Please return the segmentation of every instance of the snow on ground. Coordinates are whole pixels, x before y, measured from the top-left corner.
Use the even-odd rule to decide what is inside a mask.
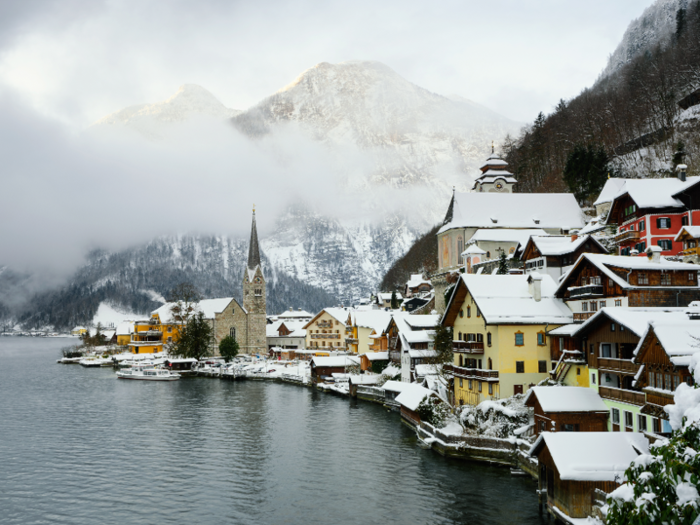
[[[121,309],[117,309],[113,306],[105,302],[101,302],[91,324],[96,325],[99,323],[104,327],[112,326],[116,327],[120,323],[124,321],[133,321],[144,317],[144,316],[136,313],[125,311]]]
[[[524,405],[524,395],[518,395],[496,401],[485,401],[476,406],[467,405],[462,407],[459,417],[466,429],[468,434],[502,438],[513,437],[522,433],[522,428],[531,422],[530,409]]]

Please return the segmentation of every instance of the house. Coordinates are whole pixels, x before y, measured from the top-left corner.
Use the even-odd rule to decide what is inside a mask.
[[[337,308],[327,308],[318,313],[307,323],[303,327],[306,332],[306,349],[320,350],[333,351],[345,350],[346,346],[346,323],[348,316],[348,309],[336,307]]]
[[[453,365],[445,365],[445,370],[454,373],[454,403],[476,405],[487,399],[496,399],[526,392],[529,387],[549,377],[551,358],[546,330],[572,322],[572,314],[563,301],[555,297],[556,286],[551,276],[532,273],[528,275],[481,275],[463,274],[457,282],[440,323],[453,330]]]
[[[323,382],[334,374],[348,374],[348,369],[359,366],[359,359],[351,356],[329,356],[327,357],[313,357],[310,362],[311,374],[311,382],[315,384]]]
[[[680,242],[682,246],[682,250],[680,254],[682,257],[682,262],[698,264],[700,263],[700,226],[683,226],[676,237],[674,239],[675,242]]]
[[[679,315],[656,318],[650,321],[646,330],[634,351],[634,362],[641,367],[636,377],[636,386],[642,389],[644,396],[644,403],[640,413],[652,417],[652,426],[640,426],[639,431],[669,436],[671,432],[668,416],[663,407],[674,403],[674,392],[682,382],[694,386],[693,374],[688,370],[692,356],[699,351],[700,331],[700,310],[692,308]]]
[[[522,248],[532,236],[546,236],[547,232],[541,228],[521,229],[499,228],[482,228],[475,231],[467,243],[468,247],[475,245],[485,253],[483,261],[499,259],[501,252],[511,257],[516,253],[519,247]]]
[[[346,330],[346,340],[347,350],[355,354],[362,354],[368,352],[370,345],[374,342],[369,336],[373,333],[377,333],[382,331],[387,325],[391,318],[391,313],[384,310],[370,310],[364,311],[350,310],[345,322]]]
[[[422,274],[411,274],[411,275],[405,286],[403,296],[406,298],[410,298],[416,295],[428,293],[432,290],[432,285],[430,281],[424,278]]]
[[[454,192],[441,227],[438,232],[438,270],[431,277],[436,296],[436,309],[441,312],[444,308],[444,292],[448,285],[448,275],[459,270],[463,263],[462,254],[476,231],[482,229],[540,229],[549,234],[564,234],[573,229],[580,229],[585,225],[584,216],[573,194],[554,194],[512,193],[512,185],[517,182],[511,173],[497,173],[504,171],[505,164],[502,160],[489,157],[475,186],[475,192],[466,193]],[[483,177],[492,168],[497,171]]]
[[[378,374],[351,374],[348,380],[349,394],[352,397],[358,397],[358,387],[379,387],[384,378]],[[382,399],[381,389],[371,393],[371,399]]]
[[[418,413],[418,407],[426,398],[430,398],[430,402],[437,403],[442,402],[435,392],[428,389],[420,385],[414,383],[406,385],[407,387],[395,398],[395,402],[400,406],[402,421],[412,426],[417,426],[421,424],[421,419]]]
[[[108,330],[103,330],[101,333],[103,337],[105,342],[109,344],[116,344],[117,340],[116,334],[116,330],[112,329]]]
[[[623,257],[610,255],[583,253],[562,280],[556,292],[556,297],[565,301],[573,313],[575,322],[583,322],[603,307],[643,307],[682,306],[700,298],[700,289],[698,285],[698,266],[691,264],[670,261],[660,256],[658,247],[649,247],[647,257]]]
[[[609,430],[626,432],[637,431],[643,432],[659,426],[658,415],[645,414],[642,410],[645,404],[645,395],[634,379],[638,376],[640,364],[634,361],[634,352],[648,328],[650,322],[661,319],[665,322],[684,321],[688,308],[639,308],[604,307],[582,324],[568,325],[579,328],[569,332],[569,336],[557,335],[557,331],[565,328],[549,331],[553,360],[563,345],[570,350],[565,350],[552,373],[553,379],[570,384],[576,382],[583,387],[587,385],[601,397],[610,411]],[[571,356],[576,362],[567,364],[565,356]]]
[[[389,365],[389,356],[388,352],[368,352],[360,355],[360,364],[361,370],[373,372],[379,375],[385,367]]]
[[[76,336],[80,336],[85,335],[88,331],[86,327],[82,326],[75,326],[71,331],[71,335]]]
[[[532,387],[528,392],[525,398],[525,405],[534,409],[534,430],[536,435],[546,432],[603,432],[608,430],[609,409],[597,393],[589,388],[581,387],[557,386],[547,386],[543,387]]]
[[[395,298],[399,305],[402,303],[403,297],[401,293],[397,292],[380,292],[376,294],[376,304],[381,308],[391,308],[391,304],[392,294],[395,294]]]
[[[127,346],[131,340],[131,335],[134,330],[134,322],[130,321],[125,321],[118,324],[116,331],[116,337],[117,339],[116,344],[120,346]]]
[[[556,282],[571,269],[582,253],[592,253],[605,254],[609,252],[595,238],[589,235],[578,236],[576,232],[569,236],[531,236],[523,246],[520,258],[524,262],[525,273],[537,272],[549,274]]]
[[[290,307],[288,310],[278,315],[277,318],[278,320],[291,321],[302,321],[307,322],[314,318],[312,314],[300,308],[297,311]]]
[[[306,330],[302,329],[306,322],[305,320],[291,318],[286,320],[278,320],[266,326],[267,346],[269,350],[275,347],[286,349],[305,349],[306,341]]]
[[[414,296],[404,300],[401,305],[401,310],[409,313],[414,311],[423,309],[427,305],[428,305],[433,298],[432,294],[428,294],[428,297],[423,298],[423,297]]]
[[[661,246],[663,255],[678,255],[682,250],[682,243],[674,240],[683,226],[700,224],[700,177],[686,178],[684,170],[678,172],[678,177],[658,179],[627,179],[612,201],[606,224],[618,224],[618,232],[615,238],[621,255],[630,255],[633,249],[642,254],[649,246]]]
[[[537,457],[538,463],[538,482],[540,497],[546,499],[547,511],[557,519],[567,523],[573,523],[571,519],[584,518],[593,514],[594,493],[596,489],[609,494],[623,482],[625,471],[640,454],[648,453],[649,449],[648,440],[640,433],[584,432],[542,432],[529,451],[529,455]]]
[[[388,407],[394,410],[400,410],[400,406],[396,400],[397,397],[403,392],[411,388],[413,384],[401,381],[390,380],[382,385],[384,392],[384,406]]]
[[[608,177],[604,186],[595,202],[592,204],[595,208],[597,217],[599,217],[607,212],[610,208],[613,200],[617,195],[627,179],[612,177],[614,178]]]
[[[402,312],[395,312],[392,317],[386,329],[388,340],[388,348],[390,361],[401,366],[402,381],[409,382],[415,381],[414,369],[417,364],[422,364],[432,359],[437,355],[433,348],[434,328],[439,321],[439,315],[413,315]]]

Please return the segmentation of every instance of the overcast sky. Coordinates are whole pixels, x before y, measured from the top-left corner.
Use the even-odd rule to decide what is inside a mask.
[[[483,104],[515,121],[531,122],[539,111],[550,111],[559,99],[572,97],[595,80],[632,19],[638,17],[652,0],[480,0],[427,2],[359,0],[341,2],[330,0],[275,1],[81,0],[11,0],[0,3],[0,84],[18,91],[33,107],[79,129],[107,114],[132,104],[162,100],[173,94],[179,85],[192,82],[204,86],[230,108],[245,109],[289,83],[304,70],[320,62],[366,59],[384,62],[413,83],[443,95],[457,94]]]
[[[381,61],[412,82],[437,93],[467,97],[519,122],[531,122],[539,111],[549,112],[560,98],[570,98],[594,82],[632,19],[639,16],[652,0],[529,1],[513,0],[423,2],[360,0],[340,2],[329,0],[276,1],[90,0],[0,0],[0,262],[21,270],[71,272],[92,246],[119,249],[163,234],[189,231],[248,235],[252,202],[265,207],[259,218],[262,231],[270,227],[289,199],[319,191],[318,180],[333,170],[333,161],[320,145],[293,135],[276,137],[277,143],[251,143],[220,122],[177,129],[169,142],[151,143],[120,137],[113,142],[95,141],[81,132],[97,119],[130,105],[167,99],[184,83],[201,84],[230,108],[245,109],[293,81],[302,72],[318,63],[361,59]],[[362,154],[355,154],[347,163],[363,163]],[[178,201],[188,199],[186,213]],[[384,202],[407,202],[402,199],[388,198]],[[177,191],[160,193],[166,187]]]

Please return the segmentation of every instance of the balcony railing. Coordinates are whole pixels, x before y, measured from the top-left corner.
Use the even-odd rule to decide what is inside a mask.
[[[616,234],[613,238],[614,242],[618,244],[631,241],[636,241],[640,239],[640,232],[635,230],[631,230]]]
[[[461,367],[453,365],[444,365],[444,371],[453,373],[457,377],[468,379],[484,380],[489,381],[498,381],[499,377],[499,372],[496,370],[489,370]]]
[[[466,342],[457,340],[459,341],[453,341],[453,352],[465,353],[470,354],[484,354],[484,342]]]
[[[582,322],[586,320],[596,313],[597,312],[588,312],[586,313],[575,313],[573,314],[574,318],[574,322]]]
[[[643,406],[645,403],[645,394],[642,392],[637,392],[629,390],[616,388],[606,387],[601,386],[599,389],[599,395],[603,398],[627,403],[639,406]]]
[[[347,338],[347,336],[345,340],[346,344],[358,344],[358,339],[356,338]]]
[[[604,293],[603,285],[597,284],[591,284],[593,285],[588,285],[568,288],[570,298],[602,296]]]
[[[633,362],[629,359],[607,358],[598,358],[598,368],[603,371],[608,371],[631,374],[636,374],[639,369],[639,365]]]
[[[340,339],[340,334],[326,333],[327,334],[321,333],[319,334],[310,334],[310,338],[313,339]]]
[[[644,389],[646,400],[646,402],[652,404],[663,407],[669,404],[674,404],[674,393],[670,391],[666,392],[666,391],[653,390],[649,389]]]
[[[319,328],[329,328],[333,326],[333,325],[332,321],[320,321],[316,323]]]

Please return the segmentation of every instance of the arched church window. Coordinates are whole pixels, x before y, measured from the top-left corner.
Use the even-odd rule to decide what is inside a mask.
[[[230,337],[232,337],[235,341],[236,337],[236,329],[235,327],[231,327],[230,330]]]
[[[460,235],[457,239],[457,245],[458,263],[461,264],[463,263],[463,259],[462,252],[464,251],[463,240],[463,239]]]

